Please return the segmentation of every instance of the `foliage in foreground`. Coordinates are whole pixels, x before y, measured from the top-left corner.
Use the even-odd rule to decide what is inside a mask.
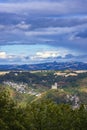
[[[14,101],[11,98],[9,94],[9,92],[1,92],[0,95],[0,130],[87,130],[87,110],[81,105],[79,109],[77,109],[73,110],[69,105],[59,104],[59,105],[49,100],[45,100],[37,103],[38,102],[30,103],[32,104],[27,104],[24,108],[20,106]]]

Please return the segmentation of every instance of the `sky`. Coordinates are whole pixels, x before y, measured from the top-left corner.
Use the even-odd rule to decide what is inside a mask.
[[[87,0],[0,0],[0,64],[34,64],[38,63],[51,62],[55,61],[59,62],[74,61],[87,62]]]

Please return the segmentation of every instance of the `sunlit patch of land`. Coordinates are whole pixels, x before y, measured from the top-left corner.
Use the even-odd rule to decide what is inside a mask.
[[[74,71],[79,74],[80,73],[86,73],[87,71],[87,70],[76,70],[78,71]]]
[[[9,73],[9,71],[0,71],[0,75],[4,75]]]
[[[84,92],[87,93],[87,87],[83,87],[85,88],[80,88],[80,92]]]

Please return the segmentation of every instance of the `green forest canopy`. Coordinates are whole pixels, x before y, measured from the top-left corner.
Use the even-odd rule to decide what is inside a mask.
[[[61,104],[59,105],[54,102],[53,102],[50,100],[45,100],[38,102],[34,102],[30,104],[27,104],[26,107],[21,107],[18,103],[11,99],[10,95],[8,91],[3,91],[1,92],[0,93],[0,130],[87,130],[87,112],[86,107],[85,109],[83,105],[80,106],[80,108],[73,110],[69,105]]]

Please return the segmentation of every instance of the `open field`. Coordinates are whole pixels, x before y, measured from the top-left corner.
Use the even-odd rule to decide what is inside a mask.
[[[4,75],[9,73],[11,71],[0,71],[0,75]]]

